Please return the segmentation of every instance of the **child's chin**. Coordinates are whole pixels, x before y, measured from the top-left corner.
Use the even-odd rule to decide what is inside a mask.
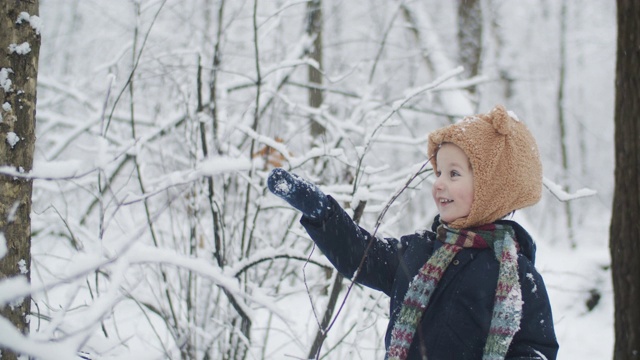
[[[441,214],[440,219],[440,221],[444,223],[450,223],[456,220],[455,219],[455,218],[448,217],[446,216],[442,216]]]
[[[448,224],[451,223],[460,218],[459,216],[443,215],[441,213],[440,217],[440,221]]]

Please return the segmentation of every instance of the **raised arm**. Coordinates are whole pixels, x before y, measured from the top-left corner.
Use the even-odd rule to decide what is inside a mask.
[[[390,294],[396,270],[398,266],[403,246],[395,239],[378,239],[371,236],[368,232],[357,225],[333,198],[324,194],[318,187],[294,174],[289,173],[282,169],[274,169],[269,176],[267,184],[270,191],[287,202],[303,214],[301,223],[319,248],[327,257],[341,274],[352,279],[361,262],[362,266],[355,281],[364,285]],[[362,261],[366,253],[366,259]]]

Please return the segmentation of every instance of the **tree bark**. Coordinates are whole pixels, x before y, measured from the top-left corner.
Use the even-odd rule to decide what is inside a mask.
[[[640,192],[640,2],[633,0],[617,0],[618,29],[615,108],[615,185],[610,232],[610,250],[612,261],[612,273],[614,293],[615,342],[614,351],[614,360],[633,359],[640,359],[640,277]]]
[[[464,77],[468,78],[473,77],[478,75],[482,53],[482,44],[483,22],[481,0],[458,0],[458,34],[459,56],[460,64],[465,67]],[[475,86],[468,89],[472,93],[476,92]]]
[[[568,61],[567,56],[567,24],[569,15],[567,9],[567,0],[562,0],[560,15],[560,34],[559,41],[560,56],[559,77],[556,104],[558,119],[558,125],[560,141],[560,148],[562,168],[562,179],[564,191],[570,192],[569,181],[569,175],[570,171],[569,160],[568,140],[567,124],[565,114],[565,88],[567,81],[567,76],[566,65]],[[568,239],[572,247],[576,248],[576,243],[574,233],[574,224],[572,206],[570,201],[565,201],[564,206]]]
[[[324,100],[324,95],[321,89],[322,85],[322,74],[319,69],[322,69],[323,64],[322,60],[323,56],[322,47],[322,0],[312,0],[307,3],[307,26],[306,31],[308,35],[314,39],[313,46],[308,55],[311,59],[315,61],[318,67],[308,66],[308,78],[311,86],[308,91],[308,98],[309,106],[313,108],[319,108],[322,104]],[[311,122],[311,135],[314,139],[324,134],[326,129],[312,117]]]
[[[7,166],[26,173],[32,170],[35,139],[36,84],[40,43],[38,9],[39,5],[38,0],[29,1],[2,1],[0,15],[0,85],[0,166]],[[0,262],[0,280],[15,276],[24,276],[30,281],[30,259],[31,226],[30,222],[32,181],[24,178],[0,176],[0,231],[6,240],[7,252]],[[26,334],[29,330],[29,316],[31,299],[27,297],[18,303],[8,305],[0,309],[0,315],[8,319],[17,329]],[[16,359],[18,355],[7,351],[2,351],[2,359]]]

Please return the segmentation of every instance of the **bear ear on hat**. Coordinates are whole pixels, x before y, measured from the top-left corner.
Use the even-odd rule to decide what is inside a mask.
[[[438,129],[436,130],[431,132],[428,137],[428,155],[430,156],[434,156],[437,151],[437,150],[442,143],[444,139],[444,133],[445,135],[444,129]]]
[[[514,121],[508,113],[504,106],[498,104],[491,112],[486,115],[486,119],[492,124],[494,128],[499,134],[506,135],[510,135],[513,130]]]
[[[437,145],[440,145],[442,142],[444,138],[444,129],[438,129],[434,131],[432,131],[429,135],[429,140],[433,143]]]

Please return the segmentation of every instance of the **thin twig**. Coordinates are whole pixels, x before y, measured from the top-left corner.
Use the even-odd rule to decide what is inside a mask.
[[[356,284],[357,278],[363,267],[369,251],[376,240],[376,235],[382,221],[388,210],[395,201],[409,186],[423,171],[433,157],[433,155],[424,162],[417,172],[416,172],[408,179],[403,187],[396,192],[385,206],[378,217],[373,233],[371,235],[369,243],[366,248],[362,257],[359,265],[355,272],[353,277],[341,304],[335,316],[326,331],[328,333],[335,323],[343,308],[349,296],[354,285]]]
[[[332,320],[335,307],[337,303],[339,294],[342,289],[342,282],[344,278],[343,274],[337,273],[333,283],[327,306],[321,323],[319,323],[319,327],[307,358],[315,357],[316,360],[319,359],[322,347],[333,324]],[[353,221],[358,225],[364,212],[366,201],[360,201],[354,210]],[[305,285],[307,288],[307,292],[310,296],[306,282],[306,277],[305,280]],[[314,315],[317,321],[317,316],[314,308]],[[346,299],[346,297],[342,302],[341,309]]]
[[[149,36],[154,25],[160,13],[168,0],[164,0],[161,4],[154,16],[144,38],[139,51],[135,60],[134,65],[124,86],[116,98],[104,129],[103,134],[107,133],[117,104],[129,85],[131,84],[134,75],[140,62],[141,57]]]
[[[378,62],[383,53],[384,47],[385,49],[386,42],[397,17],[400,12],[401,6],[400,4],[396,10],[393,14],[387,28],[384,33],[377,53],[373,62],[373,65],[369,75],[368,83],[371,84],[372,81],[375,74]]]
[[[311,296],[311,292],[309,288],[306,276],[306,270],[307,264],[311,262],[311,257],[314,252],[316,247],[314,242],[311,250],[305,263],[302,268],[303,278],[303,282],[312,308],[312,312],[318,326],[319,330],[323,330],[322,329],[321,323],[318,317],[318,313],[315,307],[315,305]]]
[[[238,277],[252,267],[266,261],[271,261],[277,259],[287,259],[303,261],[305,262],[305,267],[309,263],[315,265],[324,269],[331,269],[331,267],[316,261],[310,259],[310,255],[306,258],[298,256],[294,256],[286,254],[281,254],[273,256],[261,258],[254,261],[242,267],[242,268],[235,272],[234,277]]]
[[[374,128],[370,135],[365,138],[365,147],[362,154],[359,158],[355,173],[355,179],[353,183],[353,193],[355,193],[360,181],[360,174],[363,170],[362,169],[363,161],[369,150],[373,142],[373,138],[389,119],[390,119],[408,102],[416,96],[424,92],[430,91],[449,79],[455,77],[463,71],[462,67],[458,67],[434,80],[434,81],[420,88],[416,89],[402,99],[393,104],[392,109]]]

